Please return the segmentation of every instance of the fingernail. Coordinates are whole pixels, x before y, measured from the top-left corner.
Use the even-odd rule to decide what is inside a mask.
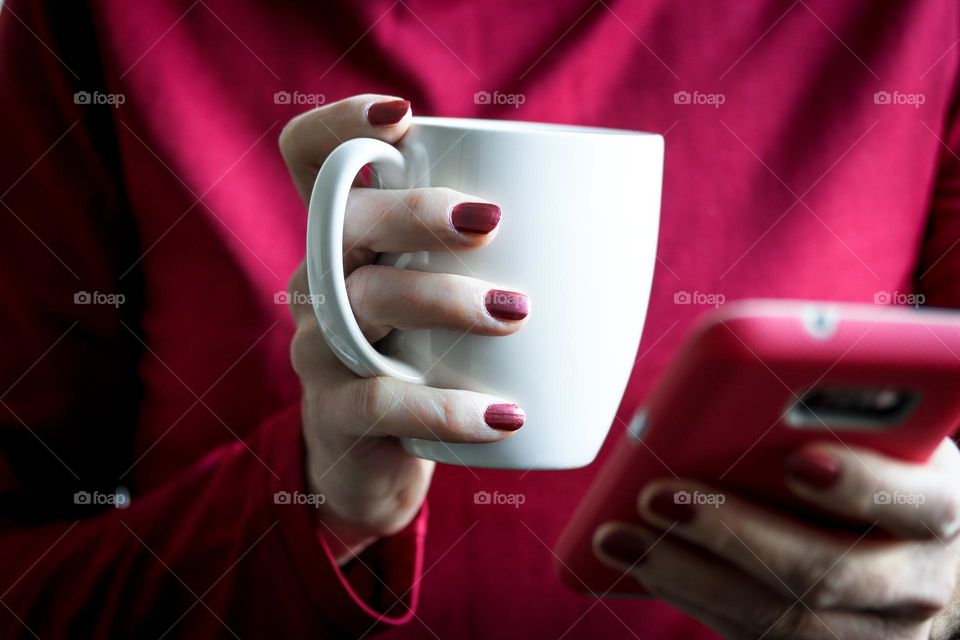
[[[503,290],[492,289],[487,292],[484,303],[487,311],[491,316],[503,320],[510,320],[515,321],[524,319],[529,314],[529,301],[527,296],[521,293]]]
[[[464,202],[453,207],[451,214],[451,221],[456,230],[462,232],[482,234],[488,234],[497,226],[501,217],[501,211],[498,206],[490,203]]]
[[[661,490],[654,494],[648,504],[648,509],[665,520],[681,524],[690,523],[696,516],[696,508],[690,501],[690,493],[685,491],[679,491]]]
[[[788,457],[785,463],[785,470],[787,475],[797,481],[817,489],[828,489],[837,483],[841,474],[841,466],[839,460],[834,456],[821,451],[809,450],[795,453]]]
[[[599,542],[599,546],[605,554],[625,564],[636,566],[642,562],[645,558],[648,548],[644,541],[632,533],[622,530],[614,529],[602,537]]]
[[[503,404],[495,404],[489,405],[484,414],[484,418],[487,425],[493,428],[506,431],[515,431],[521,428],[525,421],[525,412],[518,406],[514,404],[505,403]]]
[[[374,104],[369,107],[367,114],[368,121],[371,125],[380,127],[394,125],[400,122],[409,110],[411,102],[404,100],[391,100]]]

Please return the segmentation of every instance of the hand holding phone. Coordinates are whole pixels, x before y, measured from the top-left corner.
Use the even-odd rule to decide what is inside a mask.
[[[784,483],[784,466],[793,453],[816,441],[867,449],[902,460],[924,462],[960,424],[960,316],[955,313],[857,305],[777,301],[746,301],[732,304],[705,316],[681,349],[674,364],[649,397],[644,413],[640,413],[578,508],[557,545],[557,569],[570,588],[599,595],[643,595],[642,585],[601,564],[592,550],[596,528],[607,521],[638,522],[637,496],[655,478],[689,478],[744,496],[845,535],[867,527],[854,520],[844,520],[801,501]],[[690,492],[673,496],[676,504],[720,498]],[[900,499],[877,493],[876,501]]]

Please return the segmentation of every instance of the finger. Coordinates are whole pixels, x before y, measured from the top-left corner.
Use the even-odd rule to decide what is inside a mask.
[[[389,436],[441,441],[452,443],[489,443],[504,439],[522,427],[526,417],[522,409],[506,400],[485,394],[468,391],[433,388],[384,377],[354,379],[343,384],[331,404],[340,404],[331,408],[335,415],[347,416],[342,427],[355,436]]]
[[[291,120],[284,128],[280,135],[280,149],[299,192],[304,201],[308,201],[314,180],[323,162],[332,150],[347,140],[360,137],[370,137],[392,144],[398,141],[409,127],[411,115],[409,102],[389,95],[365,94],[352,97],[302,113]]]
[[[644,520],[658,527],[670,528],[670,533],[717,556],[787,596],[802,600],[814,608],[895,608],[926,611],[941,607],[950,600],[955,580],[949,560],[953,552],[939,542],[900,541],[834,531],[829,532],[708,486],[680,480],[657,480],[644,489],[639,500],[639,511]]]
[[[363,248],[379,253],[385,252],[469,250],[483,246],[492,240],[501,217],[500,207],[476,197],[443,188],[426,188],[405,190],[353,189],[348,200],[344,231],[344,249]]]
[[[594,537],[594,551],[603,563],[637,580],[653,595],[673,603],[680,603],[697,610],[699,619],[719,631],[749,631],[756,638],[772,627],[789,609],[792,601],[770,590],[768,586],[729,564],[697,548],[675,539],[668,533],[611,521],[599,527]]]
[[[594,551],[603,563],[639,581],[649,592],[729,638],[765,638],[769,639],[919,637],[928,636],[903,634],[925,629],[923,619],[900,619],[866,611],[814,610],[795,597],[779,595],[762,582],[712,555],[675,539],[669,534],[623,523],[611,522],[600,526],[594,537]]]
[[[393,329],[404,330],[442,328],[493,336],[508,335],[520,329],[529,311],[529,300],[521,293],[503,290],[490,283],[459,275],[426,273],[378,265],[367,265],[355,270],[346,280],[348,297],[358,323],[370,342],[377,342]]]
[[[946,438],[927,463],[919,464],[902,462],[865,450],[830,444],[818,444],[796,452],[787,461],[787,485],[798,495],[824,509],[869,523],[876,523],[882,528],[901,536],[922,539],[937,537],[943,540],[951,540],[960,530],[960,456],[954,443]]]
[[[594,552],[604,564],[637,580],[653,595],[681,610],[728,638],[791,638],[839,638],[928,637],[909,634],[926,628],[923,617],[899,619],[871,611],[816,610],[806,605],[800,598],[780,595],[758,580],[735,567],[695,547],[673,539],[669,534],[618,522],[608,522],[599,527],[594,537]]]
[[[286,302],[295,323],[300,324],[306,317],[315,318],[313,308],[309,298],[309,286],[305,260],[301,261],[288,282],[286,293],[286,297],[275,298],[275,303]]]

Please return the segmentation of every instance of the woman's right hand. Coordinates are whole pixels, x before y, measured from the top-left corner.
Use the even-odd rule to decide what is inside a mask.
[[[431,388],[384,377],[359,378],[340,362],[324,342],[310,300],[305,266],[302,261],[289,283],[290,307],[297,326],[291,346],[292,362],[303,386],[302,423],[307,455],[307,486],[325,497],[317,515],[333,535],[327,537],[342,563],[376,540],[401,530],[416,516],[427,490],[435,464],[406,454],[398,438],[416,438],[458,443],[490,443],[506,438],[523,425],[523,410],[497,397],[468,391]],[[477,197],[442,188],[383,190],[354,187],[349,197],[344,230],[344,264],[349,300],[360,327],[372,343],[395,330],[443,328],[489,336],[505,336],[521,329],[529,305],[521,293],[500,291],[496,284],[458,275],[422,273],[374,264],[379,252],[469,251],[495,240],[500,208]],[[328,154],[345,140],[358,137],[376,138],[393,145],[403,136],[410,124],[409,103],[389,96],[361,95],[305,112],[289,122],[280,135],[280,148],[301,197],[307,204],[315,177]]]

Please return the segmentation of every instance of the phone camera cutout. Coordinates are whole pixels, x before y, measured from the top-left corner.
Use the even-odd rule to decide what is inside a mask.
[[[887,387],[819,386],[797,394],[797,399],[788,406],[784,419],[787,424],[796,428],[832,428],[866,430],[885,430],[901,425],[913,412],[921,400],[918,392],[907,389]]]

